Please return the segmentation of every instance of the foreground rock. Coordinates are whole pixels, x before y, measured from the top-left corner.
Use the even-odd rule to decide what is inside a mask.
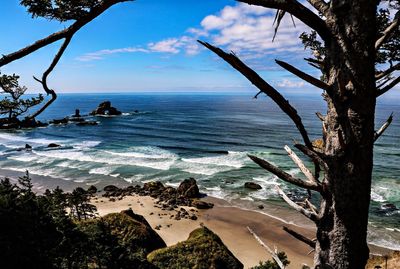
[[[147,257],[148,261],[161,269],[180,268],[203,268],[224,269],[228,268],[233,269],[239,269],[243,268],[243,264],[232,254],[219,237],[206,227],[202,227],[191,232],[188,239],[173,246],[153,251]]]
[[[90,115],[107,115],[111,116],[120,115],[123,113],[114,107],[113,108],[110,101],[106,101],[102,103],[95,109],[95,110],[90,113]]]
[[[261,185],[258,184],[253,182],[246,182],[244,185],[245,188],[253,190],[257,190],[262,189]]]
[[[178,194],[188,198],[199,198],[200,196],[199,188],[198,188],[196,180],[193,178],[188,178],[190,179],[185,179],[179,186],[177,189]]]
[[[110,268],[157,268],[148,262],[146,258],[147,254],[154,250],[166,247],[165,243],[162,239],[150,226],[143,216],[135,214],[132,210],[126,210],[119,213],[115,213],[109,214],[99,219],[93,219],[82,221],[78,224],[80,230],[85,234],[90,235],[93,241],[89,247],[95,249],[110,248],[111,253],[111,257],[101,257],[104,259],[109,259],[114,266]],[[93,257],[95,261],[99,257]]]

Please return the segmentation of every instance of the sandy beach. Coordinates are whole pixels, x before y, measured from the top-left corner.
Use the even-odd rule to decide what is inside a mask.
[[[154,198],[143,196],[129,196],[114,202],[110,202],[108,198],[97,197],[92,201],[97,207],[100,216],[110,213],[132,208],[134,212],[144,216],[153,228],[160,225],[158,232],[168,246],[170,246],[187,239],[189,233],[203,224],[215,232],[238,259],[248,268],[259,264],[260,260],[266,260],[271,258],[269,254],[254,238],[246,228],[249,227],[267,244],[272,248],[276,247],[280,251],[285,251],[288,257],[291,262],[288,268],[300,268],[304,264],[312,265],[313,254],[308,255],[310,248],[304,244],[288,235],[282,228],[284,225],[294,229],[312,238],[314,233],[311,229],[296,227],[282,222],[276,219],[260,213],[242,209],[232,206],[226,201],[210,197],[204,199],[214,203],[214,208],[206,210],[197,210],[198,220],[193,220],[187,219],[175,220],[172,216],[177,212],[162,210],[154,206]],[[187,211],[191,208],[184,207]]]

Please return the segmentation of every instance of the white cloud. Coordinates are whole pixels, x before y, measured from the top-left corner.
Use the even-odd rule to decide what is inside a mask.
[[[81,56],[77,57],[77,60],[85,62],[86,61],[100,60],[104,58],[104,56],[115,54],[126,53],[130,53],[139,52],[146,53],[150,52],[147,49],[131,47],[127,47],[129,48],[110,49],[106,49],[95,52],[85,54]]]
[[[288,14],[284,17],[280,25],[277,36],[273,43],[274,28],[273,23],[275,11],[261,7],[244,4],[241,3],[234,6],[225,6],[219,13],[206,16],[200,23],[201,27],[197,28],[189,28],[184,36],[168,38],[157,42],[152,42],[143,47],[135,47],[107,50],[103,50],[96,52],[86,54],[77,58],[77,60],[84,61],[90,61],[103,59],[106,55],[121,53],[154,53],[175,54],[184,53],[189,56],[199,54],[201,47],[196,41],[198,38],[207,39],[210,43],[228,50],[232,50],[245,59],[260,60],[267,55],[276,54],[284,54],[303,51],[303,46],[300,44],[299,35],[308,29],[303,23],[296,21],[296,27],[293,26],[293,22]]]
[[[284,80],[276,82],[276,86],[283,88],[303,88],[305,85],[306,84],[302,81],[297,81],[285,79]]]

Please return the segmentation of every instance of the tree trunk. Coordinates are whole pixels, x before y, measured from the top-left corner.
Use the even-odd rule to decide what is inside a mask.
[[[329,84],[334,86],[324,95],[328,105],[327,117],[323,123],[324,137],[324,151],[328,169],[325,174],[324,198],[321,207],[322,218],[317,224],[317,238],[315,264],[323,268],[348,269],[352,268],[357,269],[365,268],[369,253],[366,241],[373,161],[374,119],[376,96],[374,73],[375,69],[375,23],[376,5],[369,0],[357,1],[332,1],[332,12],[326,21],[338,39],[326,45],[327,53],[324,73]]]

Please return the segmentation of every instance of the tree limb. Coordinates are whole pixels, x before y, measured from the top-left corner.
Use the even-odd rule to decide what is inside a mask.
[[[263,242],[251,228],[247,226],[247,228],[249,231],[253,236],[259,243],[262,247],[263,247],[269,252],[272,257],[276,262],[281,269],[285,269],[285,267],[282,262],[279,258],[277,254],[267,245]]]
[[[295,124],[301,135],[305,143],[308,147],[312,148],[312,144],[309,138],[306,130],[302,122],[301,118],[298,114],[295,108],[274,88],[270,85],[258,75],[255,71],[250,68],[245,64],[233,53],[229,54],[218,48],[213,46],[208,43],[199,40],[198,42],[206,47],[212,51],[223,59],[242,74],[260,90],[270,97],[281,109],[284,112],[290,117]]]
[[[390,125],[393,119],[393,113],[391,113],[391,114],[384,124],[375,132],[374,137],[374,141],[376,141],[384,132]]]
[[[308,169],[297,155],[297,154],[290,149],[286,144],[284,148],[285,149],[289,156],[293,161],[299,168],[306,177],[310,183],[314,183],[318,185],[319,184],[318,180],[314,177],[310,170]]]
[[[298,149],[304,154],[309,157],[315,162],[322,166],[325,170],[325,172],[328,168],[326,162],[313,150],[312,150],[305,146],[300,144],[295,144],[294,146]]]
[[[322,20],[319,16],[309,9],[297,1],[295,0],[236,0],[251,5],[255,5],[275,9],[282,10],[291,14],[297,18],[308,26],[316,31],[321,37],[325,42],[329,42],[331,36],[328,28],[324,20]]]
[[[15,52],[3,56],[0,60],[0,67],[26,56],[35,51],[48,45],[64,38],[75,33],[84,26],[100,15],[109,8],[115,4],[134,0],[103,0],[99,5],[95,7],[86,15],[79,19],[67,28],[52,34],[44,38],[39,40],[32,44]]]
[[[285,226],[283,228],[284,232],[285,231],[295,238],[310,246],[311,248],[315,249],[316,245],[316,242],[300,234],[289,228]]]
[[[267,161],[259,158],[253,155],[248,155],[250,159],[260,166],[278,177],[286,182],[293,184],[299,187],[311,190],[317,191],[321,191],[321,188],[318,184],[314,182],[304,181],[298,178],[296,178],[277,167],[273,165]]]
[[[69,34],[65,39],[59,50],[53,59],[52,63],[50,65],[47,70],[43,73],[41,81],[35,77],[33,78],[37,81],[42,84],[42,86],[47,95],[51,95],[51,99],[37,111],[35,113],[28,117],[29,119],[33,119],[37,117],[39,115],[49,106],[56,100],[57,96],[56,92],[52,89],[49,88],[47,84],[47,79],[50,74],[58,63],[63,54],[68,46],[72,38],[73,34]]]
[[[400,70],[400,63],[398,63],[383,71],[376,74],[375,77],[376,80],[379,80],[395,71]]]
[[[377,97],[381,96],[382,95],[393,88],[394,87],[399,83],[400,83],[400,76],[399,76],[384,87],[380,89],[377,89]]]
[[[375,49],[377,50],[390,38],[392,34],[400,25],[400,11],[397,11],[391,24],[383,31],[383,35],[375,42]]]
[[[320,220],[319,219],[318,215],[314,214],[313,212],[309,211],[301,206],[292,201],[282,190],[279,186],[276,186],[278,193],[285,202],[290,206],[311,220],[316,223]]]
[[[318,88],[328,91],[329,89],[329,85],[322,81],[311,76],[312,75],[307,74],[304,72],[285,62],[277,60],[275,60],[277,64],[284,68],[295,75]]]

